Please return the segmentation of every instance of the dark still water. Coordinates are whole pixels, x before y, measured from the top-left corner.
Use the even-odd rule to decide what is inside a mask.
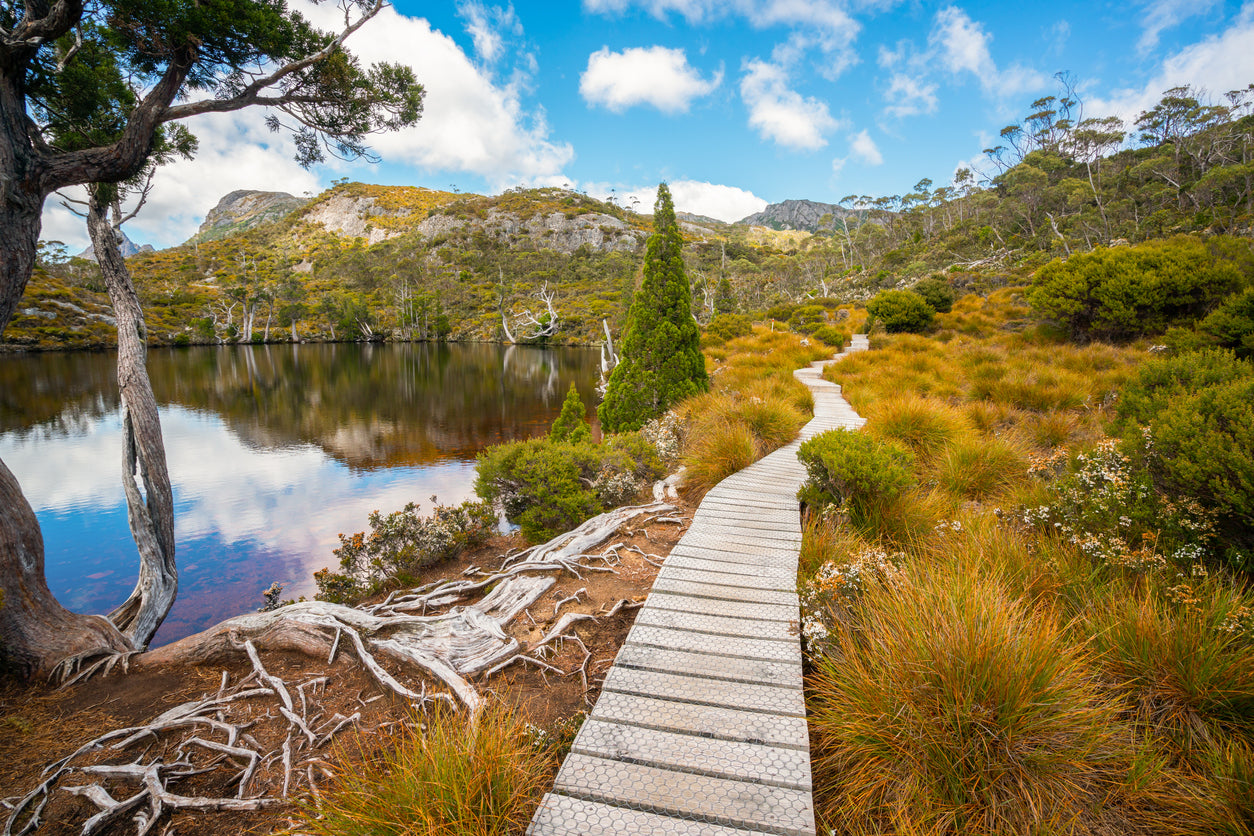
[[[313,571],[333,564],[338,533],[365,530],[370,510],[393,511],[414,500],[428,510],[433,493],[443,503],[456,503],[472,495],[474,457],[484,446],[545,432],[573,381],[590,407],[599,364],[596,350],[436,344],[391,345],[341,344],[153,350],[148,358],[161,417],[175,502],[180,595],[154,643],[165,643],[261,605],[261,593],[275,580],[285,585],[284,597],[314,594]],[[128,527],[121,478],[120,420],[113,353],[0,355],[0,457],[16,475],[39,518],[45,539],[48,584],[65,607],[82,612],[105,613],[127,596],[137,576],[137,560]]]

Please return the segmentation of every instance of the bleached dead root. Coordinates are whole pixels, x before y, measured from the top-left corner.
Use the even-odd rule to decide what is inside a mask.
[[[644,517],[654,520],[675,510],[669,503],[655,502],[611,510],[545,543],[508,556],[501,569],[394,593],[379,605],[357,608],[321,602],[304,602],[229,619],[204,632],[148,652],[67,658],[56,674],[66,685],[102,674],[177,665],[207,665],[246,655],[253,673],[228,690],[226,672],[217,695],[171,709],[145,725],[109,732],[46,768],[42,783],[12,806],[2,836],[21,836],[35,831],[54,789],[87,798],[99,811],[83,824],[83,836],[89,836],[129,817],[135,821],[137,836],[147,836],[166,812],[178,810],[253,810],[282,801],[302,782],[316,795],[317,754],[339,731],[358,724],[362,715],[325,717],[311,708],[327,679],[318,676],[292,687],[265,669],[259,651],[293,651],[332,663],[338,653],[351,652],[382,689],[420,707],[434,700],[459,701],[474,719],[483,701],[470,679],[493,674],[519,662],[562,676],[580,675],[587,696],[590,652],[572,628],[578,623],[608,619],[641,603],[622,599],[600,614],[567,612],[533,647],[523,648],[504,628],[545,594],[563,572],[615,571],[624,544],[616,542],[594,554],[626,524]],[[288,732],[280,748],[264,752],[243,726],[225,721],[224,709],[234,701],[265,697],[275,700],[274,712],[288,722]],[[237,792],[231,799],[179,794],[173,788],[195,776],[216,769],[230,769]],[[273,797],[251,797],[248,786],[261,767],[282,764],[282,790]],[[582,649],[582,663],[567,672],[540,657],[565,641]],[[82,763],[105,747],[122,755],[135,748],[145,749],[135,760],[118,764]],[[184,735],[173,759],[145,760],[148,751],[168,748],[148,745],[176,733]],[[415,671],[441,682],[451,694],[428,694],[425,681],[406,682]],[[578,593],[557,602],[554,613],[579,597]],[[405,674],[391,673],[384,661]],[[122,785],[127,794],[114,797]]]
[[[297,703],[288,684],[265,669],[252,642],[244,641],[242,648],[252,662],[254,670],[229,689],[226,671],[218,694],[174,707],[145,724],[115,730],[98,737],[45,768],[42,782],[26,795],[10,804],[2,836],[23,836],[39,829],[45,808],[57,790],[89,800],[98,810],[82,823],[81,835],[92,836],[128,818],[134,821],[136,836],[148,836],[167,812],[182,810],[213,811],[252,811],[282,802],[294,788],[293,775],[304,777],[313,785],[314,765],[322,762],[316,754],[342,730],[361,721],[360,712],[349,717],[309,714],[311,698],[327,685],[327,677],[315,677],[296,685]],[[247,731],[254,723],[233,723],[224,718],[233,702],[272,698],[276,712],[289,722],[282,746],[272,750],[263,749]],[[226,783],[237,787],[234,796],[223,797],[179,793],[174,788],[194,777],[225,768],[230,773]],[[250,785],[260,766],[281,761],[285,772],[281,791],[276,796],[253,795]],[[121,789],[126,795],[114,797]]]

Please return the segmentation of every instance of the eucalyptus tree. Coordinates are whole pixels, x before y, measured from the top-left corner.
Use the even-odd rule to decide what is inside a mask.
[[[174,122],[193,116],[264,106],[269,127],[293,133],[299,162],[309,166],[329,153],[343,157],[371,156],[365,142],[369,134],[411,125],[421,116],[423,91],[409,68],[387,63],[364,67],[343,47],[346,39],[385,8],[384,0],[341,0],[345,26],[337,33],[321,32],[279,0],[29,0],[0,7],[0,291],[0,335],[8,325],[34,267],[43,201],[52,193],[73,185],[89,185],[88,223],[119,319],[119,371],[124,392],[132,392],[125,442],[129,473],[124,477],[133,531],[141,549],[173,565],[172,508],[162,505],[169,492],[155,404],[143,362],[144,322],[117,245],[122,193],[110,185],[133,179],[170,147],[190,150],[190,136]],[[0,462],[0,648],[12,663],[30,672],[47,672],[65,660],[143,650],[173,601],[168,580],[157,583],[168,591],[146,597],[144,569],[135,596],[108,617],[75,614],[63,608],[48,591],[43,571],[44,549],[38,522],[14,475]]]

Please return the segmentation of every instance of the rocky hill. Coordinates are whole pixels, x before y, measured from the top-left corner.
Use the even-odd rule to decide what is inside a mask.
[[[188,243],[217,240],[258,225],[278,220],[307,204],[309,200],[286,193],[249,190],[237,190],[226,195],[207,214],[198,232]]]
[[[805,200],[786,200],[781,203],[771,204],[764,209],[737,222],[737,225],[762,226],[777,230],[800,230],[816,232],[824,228],[830,229],[835,221],[858,217],[858,213],[847,210],[837,205]],[[832,215],[825,225],[823,220],[825,215]]]
[[[174,344],[277,340],[410,339],[496,340],[504,338],[505,319],[516,338],[592,345],[603,338],[604,324],[621,330],[639,274],[652,219],[611,203],[559,188],[514,189],[492,196],[411,187],[340,183],[309,201],[285,193],[242,190],[224,196],[188,244],[135,256],[130,262],[153,342]],[[810,272],[789,268],[791,260],[826,241],[803,232],[734,226],[688,214],[680,220],[695,299],[702,317],[710,316],[718,278],[727,273],[747,311],[766,307],[780,297],[806,296]],[[109,345],[108,303],[98,273],[82,266],[47,264],[32,281],[24,308],[7,331],[1,348],[53,348]],[[559,321],[556,331],[541,338],[537,323]]]
[[[138,245],[131,240],[123,230],[120,248],[121,253],[124,258],[143,253],[153,252],[154,248],[151,244]],[[76,257],[95,262],[94,246],[89,244],[87,248],[76,255]]]

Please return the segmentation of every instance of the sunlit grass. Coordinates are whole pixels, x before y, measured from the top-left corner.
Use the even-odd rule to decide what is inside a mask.
[[[837,652],[819,662],[810,683],[817,805],[822,819],[857,833],[898,832],[903,822],[914,832],[966,834],[1085,833],[1083,814],[1102,799],[1101,785],[1111,780],[1109,764],[1126,744],[1118,729],[1119,703],[1105,696],[1094,680],[1091,659],[1069,643],[1053,612],[1017,601],[996,579],[941,567],[893,585],[872,586],[856,609],[858,631],[840,631]]]
[[[985,438],[968,436],[957,439],[946,447],[938,456],[935,473],[938,484],[956,498],[975,500],[990,500],[1005,494],[1027,478],[1027,458],[1024,452],[1015,445],[999,437]]]
[[[336,759],[340,764],[334,781],[321,790],[321,799],[299,831],[317,836],[508,836],[522,832],[552,780],[553,765],[549,754],[533,745],[524,732],[524,722],[498,707],[486,710],[474,724],[463,714],[446,710],[424,717],[420,730],[411,728],[388,737],[382,750],[374,751],[380,740],[357,740],[358,753]]]
[[[1071,344],[1031,321],[1020,288],[1004,288],[984,298],[969,294],[938,320],[938,333],[874,337],[871,351],[850,357],[824,372],[868,420],[867,433],[906,444],[914,452],[917,487],[857,514],[831,513],[805,527],[802,598],[832,566],[873,548],[899,552],[900,580],[872,585],[829,620],[828,640],[812,643],[816,673],[808,683],[817,802],[824,824],[841,834],[1095,833],[1254,834],[1254,597],[1232,578],[1155,560],[1152,539],[1136,552],[1140,563],[1103,562],[1080,538],[1027,525],[1022,511],[1048,504],[1055,457],[1089,447],[1106,435],[1122,387],[1148,355],[1144,345]]]

